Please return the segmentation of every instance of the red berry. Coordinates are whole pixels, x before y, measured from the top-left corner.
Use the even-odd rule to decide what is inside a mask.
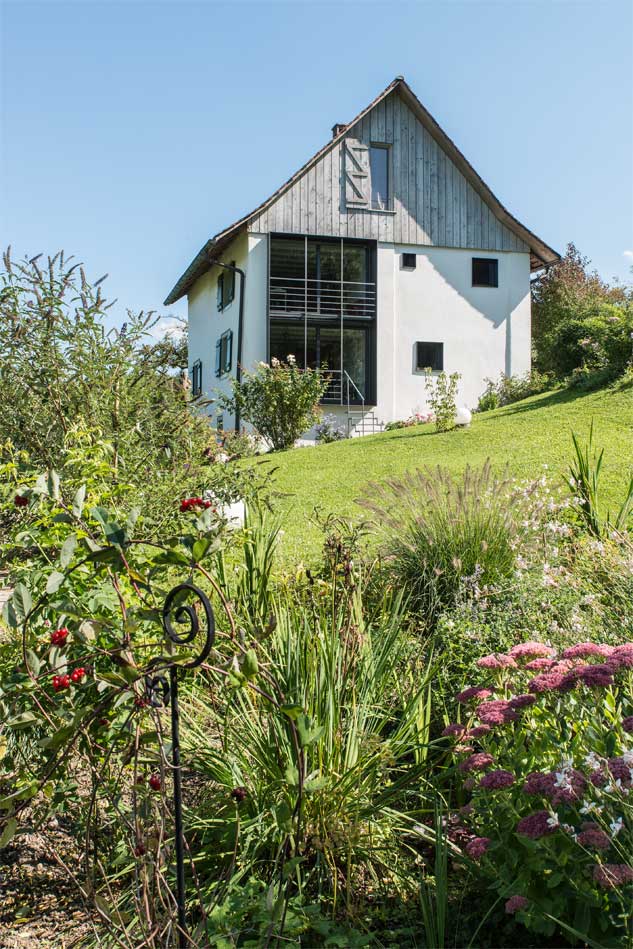
[[[53,676],[53,686],[56,692],[70,687],[70,677],[66,674],[60,676]]]
[[[134,856],[139,857],[145,855],[146,851],[145,845],[140,841],[134,849]]]
[[[54,631],[51,635],[51,644],[56,646],[60,646],[64,644],[66,639],[69,635],[69,631],[66,627],[62,627]]]
[[[140,708],[144,708],[150,705],[146,697],[136,695],[134,699],[134,703],[135,707]]]
[[[14,499],[14,503],[16,507],[21,508],[28,506],[29,501],[28,498],[22,495],[15,495]]]
[[[79,667],[73,670],[70,677],[73,683],[80,683],[86,674],[86,670],[82,667]]]
[[[149,779],[149,785],[152,790],[156,791],[160,791],[162,786],[161,779],[158,774],[152,774]]]

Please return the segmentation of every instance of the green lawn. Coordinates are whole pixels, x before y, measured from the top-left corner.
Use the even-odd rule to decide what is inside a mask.
[[[606,506],[615,507],[619,502],[633,463],[633,387],[624,388],[581,393],[566,390],[544,394],[498,410],[475,416],[471,428],[438,435],[429,425],[354,439],[314,448],[301,448],[259,458],[256,463],[267,469],[274,469],[274,488],[286,496],[280,501],[284,524],[283,553],[286,560],[308,562],[316,555],[320,542],[319,530],[309,520],[316,506],[324,512],[360,516],[360,510],[353,502],[367,490],[368,482],[387,478],[417,467],[443,465],[458,475],[466,465],[480,465],[489,457],[500,470],[508,463],[512,473],[521,477],[533,477],[545,472],[559,485],[568,469],[572,451],[571,431],[586,437],[593,418],[595,445],[606,448],[602,478],[603,500]]]

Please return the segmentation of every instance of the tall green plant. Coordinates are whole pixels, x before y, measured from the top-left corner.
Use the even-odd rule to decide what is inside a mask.
[[[461,377],[460,373],[449,374],[442,372],[434,376],[431,371],[427,370],[425,383],[427,394],[427,401],[434,416],[436,431],[445,432],[454,428],[457,405],[456,401],[459,381]]]
[[[586,529],[597,538],[601,538],[614,530],[618,532],[626,530],[633,508],[633,474],[629,481],[622,504],[613,518],[609,511],[603,516],[600,510],[600,482],[604,453],[604,448],[599,450],[594,448],[593,439],[594,428],[592,419],[588,439],[583,445],[576,433],[571,433],[575,456],[570,466],[570,476],[569,483],[572,493],[576,499],[579,516]]]

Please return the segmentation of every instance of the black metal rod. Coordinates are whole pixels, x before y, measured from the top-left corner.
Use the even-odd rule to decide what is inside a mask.
[[[174,664],[170,670],[170,693],[171,715],[174,810],[177,887],[177,903],[179,934],[178,943],[180,949],[186,949],[188,942],[186,930],[185,866],[184,861],[184,845],[182,811],[182,793],[180,749],[178,688],[178,669]]]

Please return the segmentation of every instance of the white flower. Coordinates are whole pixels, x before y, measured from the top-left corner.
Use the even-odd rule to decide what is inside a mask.
[[[277,368],[280,364],[279,359],[275,357],[271,357],[271,365],[273,368]]]
[[[623,817],[619,817],[610,823],[610,828],[612,836],[615,837],[622,830],[623,824]]]
[[[589,814],[593,812],[599,813],[602,811],[602,807],[599,807],[596,802],[592,801],[583,801],[583,805],[580,809],[580,814]]]
[[[296,357],[292,354],[288,354],[286,358],[288,365],[294,365],[296,362]]]
[[[601,760],[598,755],[594,752],[590,752],[584,759],[584,764],[592,770],[596,771],[601,769]]]
[[[547,825],[551,828],[555,828],[561,825],[559,819],[558,814],[554,812],[550,812],[550,816],[547,820]]]

